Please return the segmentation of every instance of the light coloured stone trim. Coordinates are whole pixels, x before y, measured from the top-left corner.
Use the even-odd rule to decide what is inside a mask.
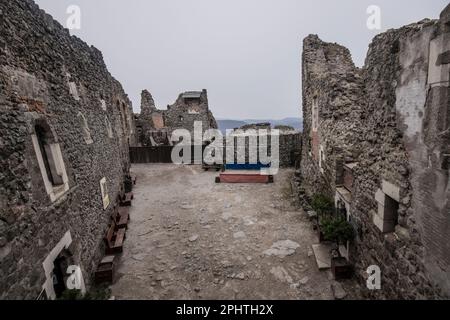
[[[51,201],[54,202],[69,190],[69,186],[68,179],[59,144],[57,143],[50,144],[51,154],[47,156],[52,156],[57,172],[62,178],[62,185],[53,185],[49,177],[48,177],[43,158],[37,137],[34,133],[32,136],[31,134],[33,146],[35,151],[38,163],[42,176],[46,191],[49,196]]]

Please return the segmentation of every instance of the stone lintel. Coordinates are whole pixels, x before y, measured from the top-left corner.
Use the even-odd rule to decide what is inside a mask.
[[[390,181],[383,180],[382,185],[382,190],[384,193],[385,194],[393,199],[398,202],[400,202],[400,188],[397,186],[389,182]]]

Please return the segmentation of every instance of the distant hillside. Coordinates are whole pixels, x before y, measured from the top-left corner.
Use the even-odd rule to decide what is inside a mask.
[[[236,120],[217,120],[217,122],[219,129],[222,133],[223,134],[225,134],[227,129],[231,129],[238,128],[242,126],[247,124],[247,122]]]
[[[302,118],[286,118],[281,120],[263,119],[255,119],[233,120],[228,119],[226,120],[217,120],[219,128],[224,135],[227,129],[232,129],[241,127],[247,124],[264,123],[270,123],[273,127],[277,125],[285,125],[290,126],[302,132]]]

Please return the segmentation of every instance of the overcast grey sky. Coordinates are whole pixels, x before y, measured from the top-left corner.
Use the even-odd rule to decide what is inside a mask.
[[[81,10],[81,29],[71,32],[101,50],[110,72],[121,82],[132,101],[136,112],[140,111],[140,91],[145,88],[151,92],[159,108],[164,108],[174,102],[181,91],[208,89],[210,107],[216,117],[237,119],[250,118],[262,119],[266,118],[277,119],[300,116],[301,102],[301,55],[302,39],[309,34],[318,34],[324,41],[337,42],[349,48],[357,65],[363,64],[369,42],[378,33],[390,28],[394,28],[426,18],[436,18],[448,2],[443,0],[312,0],[78,0],[35,0],[39,5],[65,26],[68,15],[66,11],[69,5],[78,5]],[[381,31],[371,31],[366,26],[368,15],[365,11],[369,5],[378,5],[381,9]]]

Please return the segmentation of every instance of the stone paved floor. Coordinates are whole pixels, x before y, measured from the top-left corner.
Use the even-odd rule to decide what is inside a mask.
[[[215,172],[203,172],[200,166],[148,165],[133,165],[132,171],[139,177],[134,192],[135,197],[131,211],[131,221],[112,292],[115,299],[334,299],[333,288],[343,289],[331,279],[329,272],[319,272],[310,245],[318,241],[305,214],[291,205],[290,179],[293,174],[292,170],[280,170],[274,184],[244,185],[214,184]],[[342,285],[348,293],[347,298],[353,298],[353,282],[347,282]],[[344,295],[339,289],[337,295]]]

